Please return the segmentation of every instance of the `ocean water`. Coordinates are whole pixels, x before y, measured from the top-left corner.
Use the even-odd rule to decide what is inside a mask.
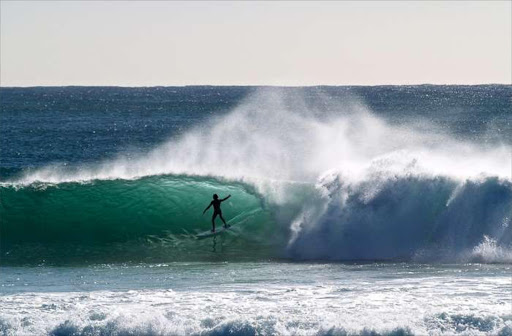
[[[164,87],[142,88],[91,87],[0,88],[0,335],[512,335],[512,85],[453,86],[403,86],[282,88],[278,87]],[[211,229],[210,214],[201,215],[214,193],[233,196],[221,206],[232,230],[215,238],[196,240],[195,234]]]

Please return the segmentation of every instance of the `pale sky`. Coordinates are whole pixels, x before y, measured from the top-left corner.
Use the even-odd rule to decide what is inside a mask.
[[[512,83],[512,1],[408,1],[272,2],[70,1],[1,1],[0,31],[0,86],[79,85],[152,86],[161,85],[333,85],[419,84],[423,83],[446,84]]]

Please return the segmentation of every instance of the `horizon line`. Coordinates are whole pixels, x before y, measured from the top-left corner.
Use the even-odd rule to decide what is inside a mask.
[[[258,84],[196,84],[174,85],[96,85],[98,84],[90,85],[75,84],[57,85],[41,85],[19,86],[8,86],[0,85],[0,88],[50,88],[65,87],[69,88],[76,87],[97,87],[120,88],[147,88],[170,87],[183,87],[181,88],[190,87],[265,87],[288,88],[324,87],[371,87],[394,86],[499,86],[497,85],[506,86],[512,86],[512,82],[510,83],[479,83],[473,84],[451,83],[442,83],[444,84],[434,83],[406,84],[317,84],[295,85]]]

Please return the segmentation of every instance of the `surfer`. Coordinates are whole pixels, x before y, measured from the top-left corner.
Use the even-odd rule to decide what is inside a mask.
[[[222,216],[222,212],[220,207],[221,203],[222,202],[230,198],[232,196],[230,195],[229,195],[225,198],[219,200],[218,195],[214,193],[213,198],[213,199],[206,209],[203,211],[203,215],[213,204],[214,210],[214,212],[212,218],[212,232],[215,232],[215,219],[218,214],[224,224],[224,227],[227,228],[229,227]]]

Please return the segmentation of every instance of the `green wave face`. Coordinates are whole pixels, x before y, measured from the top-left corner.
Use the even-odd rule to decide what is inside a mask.
[[[1,220],[0,245],[2,256],[1,263],[65,262],[102,261],[108,260],[128,262],[147,261],[167,261],[187,259],[208,259],[229,240],[230,251],[224,251],[236,258],[250,257],[267,253],[276,237],[271,215],[257,193],[250,187],[240,183],[224,182],[210,178],[165,175],[149,177],[135,180],[116,180],[96,181],[86,184],[74,183],[16,188],[11,186],[1,187],[0,216]],[[211,230],[212,208],[203,216],[202,211],[210,202],[215,192],[222,198],[231,193],[232,198],[222,203],[223,216],[233,227],[233,232],[220,236],[215,240],[197,241],[193,236],[198,232]],[[218,217],[216,223],[218,228],[222,223]],[[253,244],[258,251],[250,251]]]

